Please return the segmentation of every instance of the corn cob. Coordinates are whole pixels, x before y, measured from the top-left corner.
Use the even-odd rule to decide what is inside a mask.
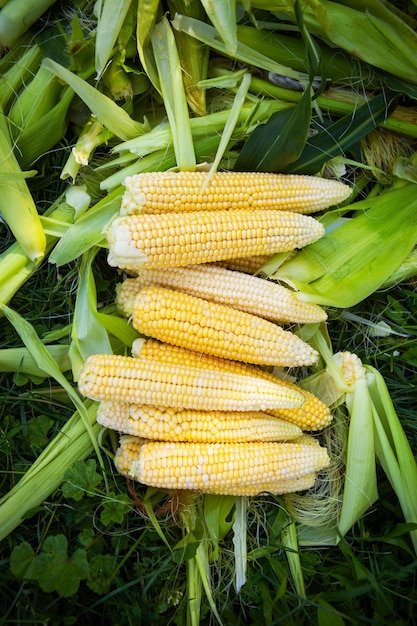
[[[264,210],[255,211],[247,210],[201,211],[191,213],[173,213],[161,215],[136,215],[114,218],[107,230],[107,237],[109,248],[108,262],[112,266],[117,266],[123,269],[144,269],[160,267],[172,267],[230,259],[260,254],[264,255],[301,248],[321,238],[324,234],[324,226],[313,217],[284,211]]]
[[[285,330],[273,323],[254,315],[177,291],[157,286],[149,286],[142,288],[134,300],[131,319],[133,327],[141,333],[164,342],[211,355],[251,363],[294,367],[313,364],[318,359],[318,353],[305,342],[291,332]]]
[[[266,491],[276,494],[288,493],[311,487],[314,483],[317,472],[329,465],[329,457],[326,449],[320,446],[286,443],[269,442],[225,443],[186,443],[149,441],[127,435],[121,438],[115,457],[115,463],[119,472],[150,486],[167,489],[182,489],[199,490],[205,493],[254,496]]]
[[[121,210],[122,216],[141,212],[146,213],[182,212],[208,210],[251,209],[275,209],[305,213],[316,212],[346,200],[352,191],[348,186],[338,181],[313,176],[299,175],[288,175],[260,172],[215,172],[206,184],[207,172],[171,172],[142,173],[126,178],[124,182],[125,190],[122,200]]]
[[[97,421],[102,425],[113,430],[143,438],[163,441],[194,442],[233,442],[256,441],[281,441],[294,439],[301,436],[302,432],[299,427],[261,412],[201,411],[123,403],[110,401],[100,403],[97,414]]]
[[[267,408],[290,407],[300,406],[304,401],[304,395],[296,388],[288,388],[278,380],[274,382],[261,379],[255,376],[222,372],[220,377],[218,371],[199,366],[180,365],[118,355],[96,354],[87,358],[78,378],[78,386],[81,394],[93,400],[145,404],[167,407],[186,408],[202,410],[263,411]]]
[[[136,358],[140,358],[167,363],[202,367],[216,370],[218,372],[229,372],[239,374],[245,374],[258,377],[273,382],[279,381],[281,385],[297,390],[303,394],[305,402],[299,407],[291,408],[265,409],[265,412],[299,426],[302,430],[317,431],[329,425],[332,420],[332,414],[328,406],[313,394],[284,379],[279,378],[273,374],[255,366],[199,353],[149,339],[138,339],[133,342],[132,349],[132,355]]]
[[[227,305],[240,310],[277,322],[312,323],[325,321],[327,317],[325,310],[318,305],[298,300],[294,292],[287,288],[265,279],[234,271],[208,264],[202,264],[176,268],[169,268],[140,271],[137,279],[128,279],[118,286],[116,302],[118,306],[128,317],[131,315],[134,298],[143,286],[152,285],[157,285],[174,289],[205,299]]]

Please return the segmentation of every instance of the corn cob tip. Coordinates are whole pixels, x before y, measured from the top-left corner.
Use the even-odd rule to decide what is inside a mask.
[[[122,217],[115,217],[105,231],[109,247],[108,257],[107,258],[108,264],[112,267],[117,267],[125,265],[130,266],[139,267],[148,261],[148,256],[135,246],[130,230]]]

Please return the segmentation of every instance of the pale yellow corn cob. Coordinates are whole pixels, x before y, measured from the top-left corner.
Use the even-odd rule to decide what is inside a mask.
[[[350,187],[338,181],[307,175],[290,175],[260,172],[215,172],[206,185],[207,172],[161,172],[141,173],[125,179],[125,190],[122,201],[122,214],[131,214],[141,212],[152,213],[234,209],[275,209],[305,213],[316,212],[346,200],[351,193]]]
[[[201,411],[146,405],[132,404],[108,401],[100,403],[97,414],[97,421],[102,425],[113,430],[143,438],[163,441],[194,442],[233,442],[256,441],[281,441],[290,440],[300,437],[302,432],[299,427],[261,412],[225,411]]]
[[[289,251],[297,248],[301,248],[321,238],[324,234],[324,227],[319,221],[310,216],[283,211],[265,210],[254,211],[248,210],[199,211],[192,213],[173,213],[158,215],[151,214],[116,217],[110,224],[107,230],[107,237],[109,248],[108,262],[112,266],[136,270],[160,267],[175,267],[198,263],[203,263],[254,255]]]
[[[208,264],[200,264],[177,268],[165,268],[150,270],[142,270],[136,279],[128,279],[117,286],[117,295],[116,302],[118,306],[128,317],[132,314],[133,302],[135,296],[143,286],[152,285],[157,285],[181,291],[211,301],[217,302],[277,322],[313,323],[325,321],[327,317],[325,310],[316,304],[299,301],[292,290],[266,279]]]
[[[165,489],[175,489],[198,490],[204,493],[231,495],[254,496],[266,491],[276,494],[287,493],[307,488],[314,484],[314,474],[329,465],[329,457],[326,449],[320,446],[272,442],[220,443],[186,443],[150,441],[130,436],[123,436],[115,455],[115,463],[119,472],[144,484]]]
[[[149,286],[141,289],[133,303],[131,320],[134,328],[144,335],[175,345],[199,352],[250,363],[294,367],[313,364],[318,358],[317,352],[293,333],[285,330],[275,324],[257,316],[177,291],[157,286]]]
[[[137,358],[141,358],[174,364],[181,364],[193,366],[198,365],[205,368],[214,369],[219,372],[229,372],[239,374],[246,374],[275,382],[279,380],[280,384],[292,389],[298,390],[304,397],[304,403],[300,407],[292,409],[291,408],[267,409],[268,413],[299,426],[302,430],[313,431],[322,429],[330,424],[332,420],[332,414],[328,406],[313,394],[285,379],[281,379],[269,372],[255,366],[199,353],[149,339],[136,339],[132,346],[132,355]]]
[[[87,358],[79,376],[78,385],[81,394],[94,400],[144,404],[166,407],[187,408],[203,410],[258,411],[270,408],[301,406],[305,397],[295,388],[289,389],[278,380],[274,382],[261,379],[255,376],[222,372],[220,377],[218,371],[198,366],[189,366],[118,355],[96,354]]]

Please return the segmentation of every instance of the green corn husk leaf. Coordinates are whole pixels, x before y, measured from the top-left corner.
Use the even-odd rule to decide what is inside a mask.
[[[38,159],[59,143],[64,136],[68,125],[68,111],[74,96],[73,90],[69,88],[65,90],[57,104],[40,117],[35,120],[32,124],[26,126],[20,134],[16,137],[15,142],[17,147],[16,154],[21,167],[27,168]]]
[[[354,389],[345,396],[349,414],[349,432],[347,446],[346,469],[344,483],[343,499],[338,526],[339,533],[343,537],[355,523],[371,506],[378,499],[375,458],[375,452],[372,411],[367,382],[362,366],[359,367],[364,373],[354,381]]]
[[[361,210],[359,214],[345,222],[338,228],[329,232],[320,240],[300,251],[291,259],[284,263],[271,275],[275,278],[289,282],[301,291],[297,296],[302,300],[340,308],[348,308],[363,300],[377,290],[396,270],[407,257],[417,243],[417,198],[416,189],[413,184],[408,184],[354,204],[349,208]]]
[[[147,131],[147,126],[132,119],[127,112],[102,93],[97,90],[83,79],[52,60],[48,58],[43,60],[42,65],[51,72],[67,83],[84,102],[90,110],[104,126],[117,137],[124,140],[128,140]]]
[[[137,17],[137,28],[136,32],[137,48],[140,60],[143,67],[156,89],[160,90],[159,80],[154,59],[149,50],[149,46],[152,33],[160,12],[160,0],[138,0]]]
[[[29,170],[31,171],[12,172],[8,173],[0,172],[0,183],[5,183],[9,181],[14,181],[23,180],[34,177],[37,173],[37,170]]]
[[[256,28],[252,26],[237,24],[237,35],[239,42],[253,49],[262,50],[263,54],[276,62],[301,72],[308,72],[308,64],[305,46],[301,39],[281,32],[277,33],[260,28]],[[373,69],[369,66],[362,64],[356,59],[347,54],[333,49],[320,42],[320,54],[325,70],[325,77],[335,83],[350,87],[358,81],[366,88],[375,87],[380,87],[380,82],[375,78]]]
[[[98,79],[102,74],[111,56],[121,28],[132,3],[132,0],[102,0],[99,14],[96,34],[95,55],[96,78]]]
[[[325,0],[306,0],[302,2],[304,22],[311,34],[321,37],[324,41],[329,42],[375,67],[412,83],[417,82],[417,36],[408,25],[388,9],[375,12],[374,7],[381,7],[382,3],[360,3],[358,10],[342,3]],[[253,0],[251,6],[278,12],[293,21],[294,17],[293,1],[289,0]]]
[[[22,285],[30,278],[40,265],[41,259],[31,262],[24,252],[19,243],[14,243],[5,250],[0,256],[0,303],[4,304],[8,304],[11,299]],[[74,218],[74,213],[71,207],[70,207],[59,198],[41,217],[41,221],[46,235],[46,246],[45,253],[48,254],[52,249],[57,239],[65,233]]]
[[[43,377],[47,376],[47,372],[43,369],[39,367],[28,349],[23,347],[17,347],[13,348],[0,349],[0,372],[18,373],[33,376]],[[64,344],[54,344],[45,347],[55,361],[60,371],[65,372],[71,370],[71,363],[68,354],[69,346]]]
[[[12,104],[8,113],[8,119],[13,137],[17,135],[36,121],[40,117],[49,111],[59,101],[62,90],[62,86],[57,77],[41,66],[38,70],[33,78],[27,85]]]
[[[182,78],[180,62],[174,36],[167,19],[163,18],[154,28],[151,37],[151,42],[159,79],[161,91],[171,130],[177,165],[181,171],[194,171],[196,166],[195,156],[187,105]]]
[[[209,47],[185,33],[176,30],[174,34],[177,46],[180,63],[182,70],[182,77],[184,85],[186,98],[191,111],[199,116],[206,115],[207,111],[206,106],[206,90],[201,87],[201,82],[207,78],[209,55]],[[205,20],[205,12],[200,2],[183,0],[170,0],[168,3],[172,16],[176,12],[184,14],[201,20]]]
[[[287,160],[291,157],[291,143],[288,142],[289,147],[285,165],[284,157],[281,154],[279,143],[275,145],[276,140],[273,127],[269,133],[268,121],[262,131],[262,136],[259,141],[254,131],[244,148],[245,159],[239,163],[239,167],[248,171],[256,169],[257,164],[255,155],[259,155],[261,148],[268,154],[268,159],[262,166],[272,168],[276,159],[278,164],[284,163],[280,170],[270,169],[268,171],[279,171],[283,173],[317,174],[331,158],[336,157],[357,144],[359,140],[371,132],[380,122],[384,120],[394,106],[393,100],[388,105],[384,95],[380,95],[358,108],[353,114],[346,115],[317,134],[307,140],[299,158],[291,161]],[[307,105],[304,102],[304,106],[298,105],[291,120],[292,126],[284,128],[286,135],[290,139],[292,135],[301,139],[300,128],[304,127],[304,122],[301,116]]]
[[[30,28],[56,0],[38,0],[35,2],[28,2],[25,0],[8,0],[7,4],[0,10],[0,46],[7,48],[12,46],[14,42]]]
[[[101,324],[97,316],[97,297],[94,276],[92,270],[92,264],[98,249],[90,248],[89,252],[84,254],[80,265],[78,276],[78,285],[71,336],[71,344],[69,354],[71,359],[74,382],[78,380],[79,372],[88,356],[99,353],[112,354],[112,349],[106,329]]]
[[[222,0],[200,0],[210,20],[220,35],[224,43],[227,55],[232,57],[236,56],[237,48],[236,15],[236,11],[235,0],[230,0],[229,2],[225,2]]]
[[[39,67],[42,57],[42,52],[39,45],[35,44],[28,47],[22,55],[15,59],[11,54],[12,50],[7,53],[0,62],[4,69],[0,67],[0,107],[8,114],[10,104],[12,100],[21,89],[23,85],[27,84],[30,79]],[[13,57],[10,60],[10,67],[6,67],[9,55]]]
[[[413,278],[417,276],[417,248],[414,248],[411,252],[405,259],[402,263],[384,282],[381,286],[381,289],[384,289],[392,287],[402,282]]]
[[[304,148],[307,140],[311,117],[311,100],[310,89],[306,89],[299,103],[294,106],[273,114],[266,124],[259,125],[254,131],[239,153],[234,169],[240,171],[257,171],[278,172],[285,171],[289,164],[297,160]]]
[[[169,124],[164,120],[145,134],[135,139],[116,145],[113,149],[114,152],[124,155],[129,152],[140,157],[145,157],[151,153],[158,150],[167,149],[172,143],[172,136]],[[198,142],[208,136],[220,134],[229,118],[229,110],[224,110],[209,114],[205,116],[190,118],[190,125],[196,150],[198,150]],[[237,121],[240,125],[257,124],[267,120],[277,111],[290,108],[290,105],[272,100],[257,101],[253,104],[245,104],[241,108]],[[243,74],[238,77],[243,78]]]
[[[120,203],[123,189],[119,187],[101,200],[78,219],[62,237],[55,247],[49,257],[49,262],[56,264],[58,266],[65,264],[77,258],[94,246],[99,244],[104,240],[103,230],[108,222],[116,215],[120,207]]]
[[[297,593],[300,598],[306,598],[305,582],[304,581],[303,571],[300,558],[296,525],[291,519],[281,532],[281,540],[284,547],[286,556],[291,574],[294,586]]]
[[[378,371],[371,366],[364,366],[368,376],[368,387],[372,403],[375,432],[376,455],[398,498],[406,522],[414,526],[410,533],[416,555],[417,553],[417,500],[416,496],[417,478],[417,463],[395,409],[384,379]]]
[[[207,185],[211,177],[217,170],[231,139],[240,115],[251,81],[251,77],[249,73],[245,73],[243,77],[230,110],[228,118],[224,126],[219,146],[204,183],[203,188]]]
[[[182,15],[176,14],[172,24],[173,28],[186,33],[204,43],[215,50],[227,56],[227,50],[225,45],[219,36],[215,28],[198,20]],[[297,71],[289,67],[280,64],[254,49],[239,42],[238,42],[234,58],[241,61],[262,69],[287,76],[306,83],[308,81],[308,77],[305,73]]]
[[[212,544],[212,559],[217,560],[219,556],[219,542],[225,537],[232,527],[234,522],[233,520],[234,516],[232,512],[237,500],[236,496],[224,496],[204,494],[204,519]]]
[[[44,231],[35,203],[24,178],[20,178],[21,169],[14,154],[11,140],[3,113],[0,108],[0,170],[3,175],[3,179],[0,183],[0,211],[19,244],[30,261],[37,262],[44,257],[46,246],[46,239]],[[7,174],[18,175],[16,180],[7,179]]]
[[[247,531],[248,503],[247,498],[241,496],[236,498],[235,510],[233,526],[233,538],[235,569],[234,581],[236,593],[239,593],[246,582],[247,560]]]

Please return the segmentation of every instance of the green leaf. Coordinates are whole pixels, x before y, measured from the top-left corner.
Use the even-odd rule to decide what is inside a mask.
[[[45,415],[41,414],[41,415],[31,419],[28,424],[28,437],[32,445],[40,448],[44,448],[48,440],[48,433],[54,421]]]
[[[107,496],[102,505],[103,508],[100,517],[102,523],[106,526],[113,524],[122,524],[127,513],[131,511],[132,506],[130,501],[123,495],[118,495],[110,492]]]
[[[380,123],[384,120],[395,107],[396,103],[395,97],[388,93],[384,93],[374,98],[360,107],[353,113],[345,116],[308,140],[299,158],[283,171],[287,173],[317,174],[328,161],[356,145],[362,138],[368,134]]]
[[[64,474],[64,482],[62,486],[62,492],[65,498],[71,498],[77,501],[82,499],[83,495],[93,496],[96,488],[102,480],[102,476],[96,472],[96,462],[93,458],[86,461],[78,461],[68,470]]]
[[[69,597],[78,591],[80,581],[88,577],[88,564],[85,550],[77,549],[70,558],[67,551],[68,545],[65,535],[47,536],[40,554],[35,555],[31,546],[25,542],[15,547],[12,553],[10,564],[12,572],[20,579],[37,581],[43,591],[49,593],[55,591],[62,597]]]
[[[301,99],[295,106],[273,114],[267,123],[259,126],[255,129],[241,151],[235,165],[234,169],[240,171],[256,171],[279,172],[284,171],[290,163],[296,161],[302,152],[306,143],[311,119],[311,105],[310,90],[306,90]]]
[[[13,549],[10,559],[10,567],[11,571],[17,578],[22,579],[26,578],[30,579],[34,560],[35,554],[31,546],[28,542],[22,542]]]
[[[113,578],[113,574],[115,563],[115,559],[114,555],[106,554],[104,555],[96,555],[91,558],[89,564],[89,574],[87,582],[88,587],[97,594],[102,594],[107,593]]]

